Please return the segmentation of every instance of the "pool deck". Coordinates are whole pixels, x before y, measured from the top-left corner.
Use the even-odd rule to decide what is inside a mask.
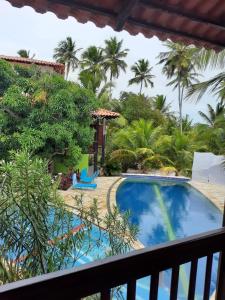
[[[225,186],[208,183],[199,182],[195,181],[191,181],[188,183],[198,190],[207,197],[210,201],[214,203],[214,205],[218,207],[222,213],[224,209],[225,195]]]
[[[70,188],[69,190],[65,191],[60,191],[60,193],[63,197],[66,204],[71,206],[75,206],[75,204],[74,197],[83,195],[83,202],[84,206],[88,208],[92,205],[93,201],[93,199],[97,199],[100,217],[104,217],[108,212],[107,199],[109,196],[110,191],[112,190],[112,186],[117,182],[120,181],[121,177],[99,177],[95,179],[95,183],[97,184],[97,188],[94,190],[82,190],[74,189]]]

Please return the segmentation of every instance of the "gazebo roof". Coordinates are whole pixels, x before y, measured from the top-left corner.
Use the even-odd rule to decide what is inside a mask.
[[[115,112],[104,109],[99,109],[93,112],[92,113],[92,117],[96,118],[109,119],[114,119],[119,117],[120,115],[120,114]]]
[[[225,0],[94,0],[21,0],[6,0],[14,6],[19,7],[27,5],[32,7],[38,12],[43,13],[49,11],[53,12],[60,18],[67,18],[69,15],[75,17],[79,22],[84,23],[91,21],[99,27],[103,27],[107,25],[118,31],[124,29],[133,35],[141,33],[149,38],[155,35],[161,40],[170,39],[176,42],[182,42],[186,44],[193,44],[217,50],[225,48]]]

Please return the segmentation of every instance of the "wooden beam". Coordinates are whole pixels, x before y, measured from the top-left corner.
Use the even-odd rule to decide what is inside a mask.
[[[122,6],[119,14],[118,15],[115,29],[116,31],[120,31],[122,30],[127,19],[131,13],[132,11],[139,1],[140,0],[126,0],[124,4]]]
[[[172,16],[175,17],[183,17],[188,19],[191,21],[199,23],[208,25],[218,30],[224,30],[225,28],[225,23],[221,24],[220,22],[210,21],[206,18],[198,16],[190,12],[183,12],[183,10],[177,6],[173,5],[163,4],[163,5],[158,2],[157,3],[152,1],[141,0],[139,4],[143,6],[143,9],[148,8],[152,9],[157,12],[162,13],[167,13]]]

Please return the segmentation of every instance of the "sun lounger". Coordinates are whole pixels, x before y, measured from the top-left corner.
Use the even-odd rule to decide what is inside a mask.
[[[73,174],[73,185],[72,183],[73,188],[78,189],[95,189],[97,188],[97,184],[91,183],[87,184],[89,183],[78,183],[77,181],[76,174]]]
[[[88,176],[87,173],[87,169],[83,169],[81,172],[80,181],[86,183],[92,183],[97,176],[98,178],[99,172],[99,171],[94,172],[94,173],[92,176]]]

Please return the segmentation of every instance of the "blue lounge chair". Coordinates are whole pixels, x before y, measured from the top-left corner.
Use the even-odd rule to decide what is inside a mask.
[[[78,183],[77,180],[76,174],[73,174],[72,180],[73,178],[72,184],[73,188],[78,189],[95,189],[97,188],[97,184],[92,183],[94,184],[80,183]]]
[[[92,176],[88,176],[87,173],[87,169],[82,169],[80,179],[81,182],[88,183],[92,183],[97,176],[98,178],[99,172],[99,170],[98,170],[95,172],[94,173]]]

